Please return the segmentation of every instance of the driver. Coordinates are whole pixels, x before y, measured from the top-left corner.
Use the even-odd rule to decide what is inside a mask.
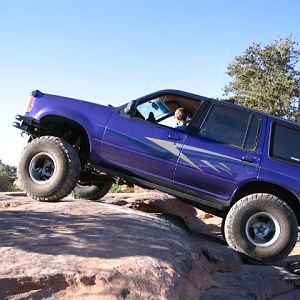
[[[178,108],[175,112],[175,113],[174,117],[177,125],[175,128],[181,130],[185,130],[188,126],[187,117],[187,113],[185,109],[183,108]]]

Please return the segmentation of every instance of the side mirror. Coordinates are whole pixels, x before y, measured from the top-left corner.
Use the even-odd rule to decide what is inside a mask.
[[[125,113],[126,114],[130,116],[130,117],[134,116],[136,112],[137,102],[136,100],[131,100],[127,105],[124,111]]]

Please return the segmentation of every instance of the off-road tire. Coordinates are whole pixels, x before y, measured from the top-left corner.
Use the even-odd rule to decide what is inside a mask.
[[[225,230],[225,222],[226,218],[223,218],[221,224],[221,234],[226,244],[228,244],[227,239],[226,241]]]
[[[43,136],[35,139],[26,146],[22,154],[18,169],[18,177],[21,183],[23,190],[31,197],[40,201],[47,201],[52,202],[60,200],[69,194],[74,187],[78,179],[80,172],[80,162],[78,154],[74,148],[66,141],[60,138],[52,136]],[[43,161],[47,160],[52,162],[53,174],[47,179],[42,176],[42,172],[38,167],[43,165]]]
[[[274,195],[262,193],[248,195],[238,201],[230,210],[226,218],[224,227],[226,240],[229,246],[255,260],[266,263],[273,263],[282,259],[290,253],[296,244],[298,233],[298,224],[295,215],[290,207],[283,201]],[[270,230],[264,231],[260,224],[270,224]],[[261,232],[269,234],[262,238]],[[256,219],[258,220],[255,224]],[[273,222],[273,227],[271,226]]]
[[[112,186],[112,183],[108,182],[104,183],[99,183],[94,185],[90,185],[84,186],[86,185],[81,185],[77,183],[73,191],[72,192],[72,196],[76,199],[81,199],[92,200],[96,201],[101,199],[102,198],[108,193]]]

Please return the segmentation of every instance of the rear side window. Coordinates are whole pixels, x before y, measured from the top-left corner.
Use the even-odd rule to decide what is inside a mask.
[[[230,107],[225,106],[221,105],[214,105],[211,109],[207,117],[201,127],[199,132],[199,136],[213,140],[217,142],[237,147],[242,148],[246,150],[251,150],[255,149],[260,125],[260,119],[248,112]]]
[[[272,130],[272,135],[270,151],[270,156],[273,158],[296,164],[300,167],[300,130],[295,128],[291,127],[278,123],[274,123]]]

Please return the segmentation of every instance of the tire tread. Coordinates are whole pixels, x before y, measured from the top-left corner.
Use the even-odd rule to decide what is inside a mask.
[[[233,233],[233,229],[231,225],[236,215],[238,215],[242,208],[246,206],[255,206],[259,209],[262,201],[268,202],[269,207],[281,207],[285,212],[290,222],[292,229],[293,230],[298,227],[297,220],[294,213],[288,204],[276,196],[271,194],[259,193],[249,195],[241,199],[236,203],[232,207],[227,215],[224,226],[224,231],[227,242],[229,246],[237,251],[249,255],[241,248],[236,241]],[[291,252],[295,245],[297,241],[297,234],[294,234],[288,246],[282,251],[265,260],[268,262],[273,262],[281,260],[285,257]],[[257,257],[251,257],[257,260],[261,260]]]
[[[53,136],[43,136],[35,139],[26,146],[23,151],[22,156],[23,158],[23,154],[33,149],[41,143],[49,143],[49,142],[59,149],[63,154],[65,158],[64,163],[64,174],[65,180],[63,181],[57,186],[56,191],[49,195],[45,196],[37,196],[31,191],[23,177],[24,176],[24,172],[18,168],[18,178],[20,178],[22,188],[26,191],[27,195],[39,201],[52,202],[57,201],[63,198],[68,195],[75,185],[78,179],[80,171],[80,162],[78,154],[71,144],[61,138]]]

